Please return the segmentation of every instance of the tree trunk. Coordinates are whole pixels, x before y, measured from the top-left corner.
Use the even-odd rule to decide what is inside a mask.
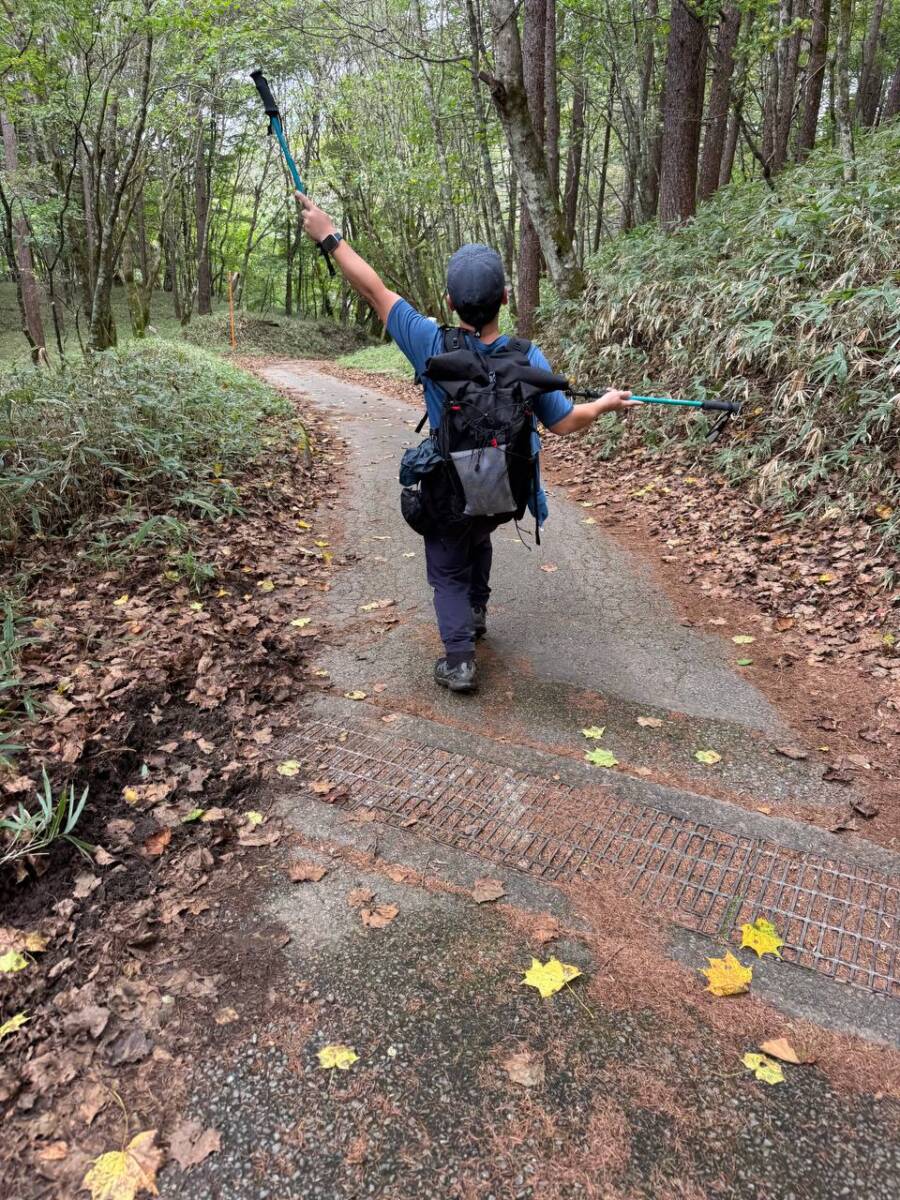
[[[779,47],[779,73],[776,126],[771,167],[773,172],[781,170],[787,161],[789,140],[794,111],[796,84],[802,31],[799,26],[788,37],[784,37]],[[788,4],[787,19],[788,28],[795,20],[806,18],[806,0],[794,0],[793,4]]]
[[[536,137],[543,146],[545,125],[545,105],[544,74],[546,63],[546,0],[524,0],[524,17],[523,79],[527,100],[528,115]],[[518,271],[517,275],[518,333],[524,337],[529,337],[532,331],[535,311],[539,301],[541,263],[540,240],[531,218],[526,198],[523,192]]]
[[[582,59],[574,82],[572,114],[566,170],[564,198],[566,235],[571,240],[575,236],[581,175],[585,127],[586,88]]]
[[[675,0],[671,16],[667,53],[663,118],[663,137],[659,209],[660,221],[670,227],[685,220],[695,213],[697,174],[705,74],[705,33],[703,19],[683,0]]]
[[[881,46],[881,27],[884,9],[884,0],[874,0],[862,48],[861,59],[861,67],[856,96],[855,113],[858,123],[864,127],[870,127],[875,124],[882,89],[883,77],[879,60],[879,53]]]
[[[516,20],[517,0],[491,0],[496,77],[485,76],[505,132],[510,153],[552,281],[561,298],[575,298],[583,288],[583,277],[576,261],[571,240],[566,238],[564,218],[557,197],[551,189],[545,156],[529,112],[528,97],[525,89],[521,41]]]
[[[551,186],[557,198],[559,193],[560,154],[559,150],[560,136],[560,110],[558,90],[557,51],[557,27],[556,0],[545,0],[546,15],[544,49],[544,68],[543,73],[544,95],[544,110],[545,150]]]
[[[474,0],[465,0],[471,48],[470,60],[473,95],[477,126],[477,138],[493,240],[502,241],[502,250],[508,285],[512,285],[515,258],[514,239],[504,223],[490,151],[489,131],[487,115],[482,94],[480,77],[481,35]]]
[[[716,43],[715,63],[710,90],[706,126],[699,177],[698,197],[701,201],[708,198],[718,189],[730,107],[732,80],[734,69],[734,53],[739,34],[742,13],[736,5],[729,5],[722,15]]]
[[[882,123],[891,120],[900,114],[900,64],[899,62],[894,71],[881,116]]]
[[[145,37],[137,115],[131,131],[131,145],[116,179],[114,165],[110,177],[108,207],[101,230],[98,251],[98,268],[92,296],[88,344],[90,349],[96,351],[104,350],[116,344],[116,334],[111,303],[112,286],[119,244],[116,235],[122,200],[131,179],[142,145],[148,110],[149,90],[153,48],[152,34],[148,32]],[[111,137],[116,138],[116,127],[113,120]]]
[[[826,70],[831,0],[813,0],[812,21],[809,56],[806,71],[802,120],[798,132],[796,148],[798,161],[804,159],[815,145],[822,94]]]
[[[197,239],[197,315],[210,315],[212,310],[210,256],[209,251],[209,183],[207,162],[205,122],[202,113],[198,120],[194,166],[195,184],[195,212]]]
[[[855,157],[851,116],[849,81],[850,68],[849,63],[852,26],[852,12],[853,0],[839,0],[839,24],[835,60],[836,82],[835,110],[838,138],[843,166],[843,174],[845,182],[853,182],[856,177]]]
[[[46,357],[46,341],[43,325],[40,289],[35,273],[30,241],[30,232],[27,219],[23,212],[15,213],[16,201],[14,193],[9,200],[9,220],[14,259],[16,289],[23,321],[23,333],[31,348],[31,356],[35,363]],[[15,127],[5,109],[0,109],[0,125],[2,129],[5,175],[15,190],[18,168],[18,141]]]
[[[596,213],[596,218],[593,237],[593,252],[597,253],[600,243],[602,233],[611,136],[614,95],[614,82],[611,75],[609,86],[607,101],[606,121]]]
[[[737,97],[728,119],[728,125],[723,150],[718,184],[720,188],[727,186],[731,181],[740,129],[743,97]]]

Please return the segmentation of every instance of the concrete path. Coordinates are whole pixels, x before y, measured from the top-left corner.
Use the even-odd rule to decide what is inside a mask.
[[[298,363],[267,368],[270,383],[306,394],[350,445],[350,466],[335,483],[334,510],[344,534],[330,549],[354,561],[336,573],[321,614],[323,691],[298,707],[295,731],[271,748],[273,760],[298,759],[302,775],[278,780],[255,805],[280,816],[294,841],[293,857],[328,871],[319,883],[297,885],[275,869],[221,921],[222,936],[277,937],[266,1011],[211,1035],[198,1051],[189,1114],[222,1134],[222,1150],[186,1175],[170,1165],[160,1179],[164,1200],[290,1200],[431,1197],[463,1200],[837,1198],[900,1194],[899,1104],[866,1090],[884,1086],[900,1036],[896,1001],[898,861],[886,851],[755,810],[771,802],[846,803],[846,791],[827,787],[807,765],[773,755],[772,746],[795,738],[760,694],[732,668],[733,644],[681,625],[644,565],[585,520],[585,510],[554,496],[544,547],[528,550],[508,526],[495,535],[495,590],[477,697],[453,697],[433,687],[430,670],[438,649],[420,541],[398,516],[396,470],[418,416],[401,402],[334,379]],[[733,942],[733,925],[757,910],[774,914],[786,938],[785,961],[755,964],[751,998],[706,1003],[694,970]],[[753,1081],[738,1060],[766,1035],[822,1038],[822,1059],[846,1056],[861,1081],[847,1092],[817,1067],[794,1068],[777,1088]],[[577,964],[591,986],[542,1001],[520,982],[531,955]],[[582,726],[601,724],[621,769],[603,772],[584,763]],[[320,1071],[315,1052],[330,1041],[351,1044],[360,1058],[347,1075]],[[398,911],[381,930],[360,918],[360,889]],[[487,874],[506,888],[503,906],[474,905],[468,889]],[[511,1082],[504,1062],[525,1050],[541,1076],[531,1087]],[[563,927],[559,939],[544,946],[536,926],[553,918]],[[700,748],[716,748],[723,762],[710,771],[692,758]],[[862,1041],[830,1042],[822,1029],[849,1032]],[[641,714],[662,720],[657,728],[637,725]]]

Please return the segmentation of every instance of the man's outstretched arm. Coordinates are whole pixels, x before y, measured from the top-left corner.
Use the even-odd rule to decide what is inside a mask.
[[[391,309],[400,298],[398,294],[388,289],[376,272],[346,241],[341,241],[333,253],[332,258],[351,287],[371,305],[382,322],[386,323]],[[303,227],[308,236],[317,243],[337,231],[332,219],[305,194],[297,192],[296,197],[303,210]]]

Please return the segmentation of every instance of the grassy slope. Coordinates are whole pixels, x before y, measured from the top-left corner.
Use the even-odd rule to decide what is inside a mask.
[[[354,326],[342,326],[330,321],[287,318],[277,314],[255,314],[240,312],[237,318],[237,353],[247,355],[282,355],[288,357],[332,357],[359,349],[369,343],[366,334]],[[183,339],[206,349],[230,353],[230,341],[227,309],[220,306],[211,317],[195,318],[184,330],[173,314],[171,296],[157,290],[151,304],[151,325],[158,337],[177,342]],[[0,366],[26,364],[29,360],[29,349],[20,329],[20,318],[12,282],[0,282]],[[134,343],[124,290],[116,287],[112,296],[120,350]],[[75,360],[79,358],[78,337],[73,316],[68,321],[65,345],[67,355]],[[45,309],[45,328],[52,360],[57,358],[51,313]]]
[[[589,285],[581,301],[550,310],[545,339],[557,365],[586,381],[613,381],[659,394],[714,395],[745,402],[738,434],[724,444],[717,461],[733,481],[751,484],[759,498],[791,512],[839,505],[846,512],[875,514],[887,533],[897,533],[897,438],[900,427],[900,165],[900,121],[859,142],[859,183],[843,184],[839,159],[827,152],[777,178],[777,195],[761,183],[729,187],[702,208],[695,220],[673,234],[652,225],[610,242],[588,265]],[[684,424],[655,410],[638,422],[638,431],[665,446],[665,430],[684,436]]]

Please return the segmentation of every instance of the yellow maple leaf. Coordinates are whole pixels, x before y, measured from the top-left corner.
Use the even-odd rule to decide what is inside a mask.
[[[138,1133],[123,1151],[107,1152],[96,1159],[82,1181],[82,1188],[90,1190],[92,1200],[133,1200],[141,1191],[157,1196],[156,1175],[162,1159],[162,1153],[155,1145],[156,1129]]]
[[[9,1019],[0,1026],[0,1040],[21,1028],[30,1019],[24,1012],[20,1012]]]
[[[713,765],[721,761],[721,756],[717,751],[710,749],[705,750],[698,750],[693,754],[696,760],[707,765]]]
[[[736,635],[732,637],[733,644],[744,645],[755,643],[755,637],[748,635]]]
[[[547,998],[557,992],[568,982],[582,974],[575,965],[562,963],[553,956],[545,963],[541,963],[537,958],[532,958],[532,965],[525,973],[523,977],[523,983],[538,990],[542,998]]]
[[[753,949],[760,958],[767,953],[771,953],[780,958],[780,947],[784,944],[783,939],[779,937],[773,924],[763,917],[758,917],[755,922],[742,925],[741,929],[742,935],[741,946]]]
[[[329,1044],[322,1048],[317,1055],[321,1069],[331,1069],[348,1070],[353,1063],[357,1061],[359,1057],[351,1046],[341,1044]]]
[[[601,739],[605,731],[605,727],[597,726],[595,725],[582,729],[581,732],[584,737],[588,739]]]
[[[0,956],[0,973],[9,974],[18,972],[27,968],[28,964],[28,960],[19,952],[15,950],[9,950],[8,952]]]
[[[125,787],[122,794],[124,801],[130,805],[136,804],[139,799],[139,794],[136,788],[132,787]]]
[[[121,607],[127,604],[130,598],[129,594],[125,593],[113,601],[113,605]]]
[[[307,627],[311,622],[312,618],[308,617],[301,617],[293,620],[289,623],[292,627],[303,628]]]
[[[248,823],[252,827],[262,824],[264,821],[264,817],[262,813],[254,810],[251,810],[244,813]]]
[[[748,991],[752,977],[752,968],[744,966],[729,950],[723,958],[708,958],[709,967],[702,969],[700,973],[706,976],[708,980],[707,990],[718,996],[737,995]]]
[[[356,701],[364,700],[367,696],[367,693],[360,690],[353,690],[353,691],[344,692],[345,698]]]
[[[755,1078],[773,1085],[784,1082],[784,1076],[782,1068],[779,1063],[759,1053],[746,1053],[741,1060],[748,1069],[754,1072]]]
[[[607,768],[611,768],[618,765],[618,761],[612,752],[608,750],[598,748],[594,750],[585,752],[585,761],[593,765]]]
[[[311,524],[303,520],[298,520],[296,523],[298,528],[304,529],[308,530],[312,528]]]
[[[281,775],[287,777],[294,777],[299,773],[300,767],[300,763],[295,760],[285,760],[277,766],[277,772]]]
[[[273,581],[267,578],[257,582],[258,589],[263,592],[270,592],[274,590],[275,585]]]

